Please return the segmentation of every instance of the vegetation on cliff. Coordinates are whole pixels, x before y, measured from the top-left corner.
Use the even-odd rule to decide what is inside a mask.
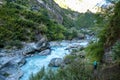
[[[23,41],[27,42],[38,41],[41,36],[42,35],[43,35],[47,36],[48,40],[55,40],[68,39],[68,38],[70,39],[76,36],[77,34],[72,31],[73,32],[70,32],[62,25],[55,21],[50,18],[48,10],[45,9],[45,8],[35,11],[33,11],[31,5],[26,3],[31,3],[27,0],[26,1],[16,0],[7,0],[0,8],[0,33],[0,47],[2,48],[7,46],[9,49],[9,46],[20,46],[20,42]]]

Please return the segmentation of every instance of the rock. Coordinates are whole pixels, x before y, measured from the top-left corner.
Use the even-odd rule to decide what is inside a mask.
[[[18,72],[14,74],[13,74],[6,78],[6,80],[19,80],[19,78],[24,74],[22,72]]]
[[[40,52],[41,51],[49,48],[49,43],[48,43],[46,38],[41,38],[40,41],[39,41],[36,43],[24,43],[24,47],[22,49],[12,52],[19,55],[21,55],[21,54],[25,56],[30,55],[37,51]]]
[[[0,53],[0,57],[1,57],[5,56],[5,53]]]
[[[19,79],[23,74],[20,69],[20,65],[21,67],[25,62],[25,58],[24,57],[19,55],[20,56],[15,56],[17,55],[13,56],[5,56],[0,58],[0,80],[19,80]]]
[[[22,56],[15,56],[13,57],[7,56],[5,57],[0,57],[0,68],[4,67],[8,64],[12,64],[21,66],[22,65],[25,63],[25,58]]]
[[[112,51],[106,51],[104,55],[103,56],[103,61],[106,63],[113,63],[113,56]]]
[[[49,66],[52,67],[59,67],[63,65],[63,61],[62,58],[54,58],[50,61]]]
[[[36,44],[34,43],[29,43],[25,44],[23,48],[16,53],[22,53],[24,55],[30,54],[35,52]]]
[[[5,77],[2,75],[0,75],[0,80],[5,80]]]
[[[51,51],[50,49],[46,49],[46,50],[40,52],[39,55],[43,56],[50,55]]]
[[[77,38],[78,39],[85,39],[85,35],[83,34],[79,34]]]
[[[21,70],[20,71],[20,67],[14,64],[10,64],[12,63],[11,62],[7,63],[1,70],[0,68],[0,72],[6,79],[4,80],[19,80],[19,79],[23,74]]]
[[[36,45],[35,49],[39,51],[39,50],[43,50],[49,47],[49,45],[46,38],[41,38],[41,40],[36,43]]]
[[[120,64],[118,63],[116,64],[114,64],[106,66],[100,71],[99,70],[99,74],[98,72],[100,79],[102,76],[102,79],[100,80],[104,79],[102,80],[120,80]]]
[[[73,61],[71,59],[67,58],[65,58],[64,61],[65,64],[69,64]]]
[[[13,59],[13,57],[9,57],[5,56],[7,57],[0,57],[0,69],[5,66],[7,65],[7,63],[11,62],[9,61]]]
[[[25,59],[26,58],[22,56],[18,56],[16,57],[10,61],[10,64],[12,64],[20,66],[24,65],[26,61]]]
[[[77,44],[69,46],[64,50],[83,50],[84,48],[84,46],[80,45],[75,45]]]

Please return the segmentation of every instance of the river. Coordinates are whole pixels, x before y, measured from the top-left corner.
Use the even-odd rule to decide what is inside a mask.
[[[37,54],[31,57],[26,58],[26,64],[21,67],[21,71],[22,70],[24,74],[21,78],[20,80],[29,80],[30,75],[33,73],[34,74],[38,72],[43,66],[46,67],[48,67],[48,65],[51,59],[56,58],[62,58],[66,55],[71,53],[69,52],[73,51],[70,49],[68,50],[67,48],[75,46],[85,46],[89,43],[88,42],[87,40],[79,40],[77,41],[68,41],[54,42],[50,42],[51,54],[46,56],[41,56]]]

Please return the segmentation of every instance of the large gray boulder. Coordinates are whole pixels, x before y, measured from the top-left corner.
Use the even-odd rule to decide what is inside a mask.
[[[26,61],[24,56],[17,56],[15,57],[8,63],[13,64],[17,66],[21,66],[24,65]]]
[[[23,74],[23,72],[19,71],[7,77],[6,80],[19,80],[19,79]]]
[[[77,38],[78,40],[85,39],[85,35],[83,34],[78,34]]]
[[[22,56],[6,56],[4,57],[0,57],[0,69],[6,66],[8,66],[8,64],[13,64],[17,66],[22,66],[22,65],[26,63],[24,62],[26,62],[24,57]]]
[[[35,42],[31,43],[25,43],[24,41],[23,46],[25,46],[21,49],[14,51],[11,52],[14,53],[16,55],[21,55],[28,56],[32,54],[37,51],[40,52],[41,51],[49,48],[49,43],[48,43],[46,38],[42,37],[38,42],[34,43]]]
[[[5,80],[5,77],[2,75],[0,75],[0,80]]]
[[[54,58],[50,61],[49,66],[50,67],[59,67],[63,65],[63,61],[62,58]]]
[[[50,55],[51,51],[50,49],[46,49],[46,50],[40,52],[39,55],[43,56]]]
[[[36,44],[36,45],[35,49],[38,50],[43,50],[47,48],[49,48],[49,43],[47,42],[47,38],[44,37],[40,39]]]
[[[3,78],[6,78],[3,80],[19,80],[19,79],[23,74],[23,72],[19,69],[20,68],[16,66],[11,64],[7,64],[7,66],[1,69],[0,72]]]
[[[24,56],[19,55],[19,56],[14,55],[14,56],[9,55],[9,56],[0,57],[0,80],[19,80],[19,79],[23,74],[21,70],[20,69],[20,65],[21,67],[24,63],[25,65],[25,60]]]
[[[10,57],[6,56],[7,57],[0,57],[0,69],[7,65],[13,58],[14,57]]]
[[[25,63],[25,59],[24,56],[4,56],[6,57],[1,57],[0,60],[0,80],[19,80],[19,79],[23,74],[21,70],[20,71],[20,66],[21,66]]]

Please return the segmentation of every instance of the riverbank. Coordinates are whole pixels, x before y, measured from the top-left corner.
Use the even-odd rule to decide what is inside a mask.
[[[26,58],[27,63],[21,67],[22,71],[25,73],[20,80],[28,80],[32,73],[34,74],[38,72],[44,65],[45,68],[49,67],[47,66],[52,63],[52,67],[56,67],[60,65],[58,64],[61,64],[63,60],[63,58],[67,55],[71,53],[72,49],[76,49],[84,46],[88,44],[88,42],[84,40],[76,40],[68,41],[65,40],[61,41],[54,41],[49,43],[50,45],[51,53],[48,55],[41,56],[39,55],[35,55],[31,57]]]
[[[20,49],[1,49],[0,52],[0,79],[3,80],[19,80],[20,77],[24,74],[20,68],[22,68],[20,67],[26,63],[26,57],[28,57],[34,55],[35,52],[37,52],[35,51],[40,52],[44,50],[49,49],[49,45],[46,39],[45,38],[41,38],[41,40],[35,43],[23,43],[23,45],[24,47]]]
[[[3,80],[19,80],[20,77],[25,75],[24,74],[24,73],[28,72],[27,76],[27,78],[29,77],[31,73],[36,73],[40,69],[44,66],[46,66],[47,67],[51,60],[55,58],[61,58],[61,59],[72,51],[72,49],[77,49],[83,47],[84,47],[88,44],[88,40],[74,40],[68,41],[70,40],[57,41],[53,41],[48,43],[46,39],[44,38],[41,39],[41,40],[36,43],[24,43],[24,47],[20,49],[15,49],[11,50],[3,49],[0,50],[0,78]],[[28,67],[26,72],[26,70],[25,66],[35,66],[37,65],[37,69],[32,67],[31,69],[29,68]],[[29,73],[29,70],[30,70],[33,69],[35,69],[35,72],[34,71],[30,71]],[[28,80],[23,78],[23,79],[20,80]],[[36,64],[40,64],[38,65]]]

